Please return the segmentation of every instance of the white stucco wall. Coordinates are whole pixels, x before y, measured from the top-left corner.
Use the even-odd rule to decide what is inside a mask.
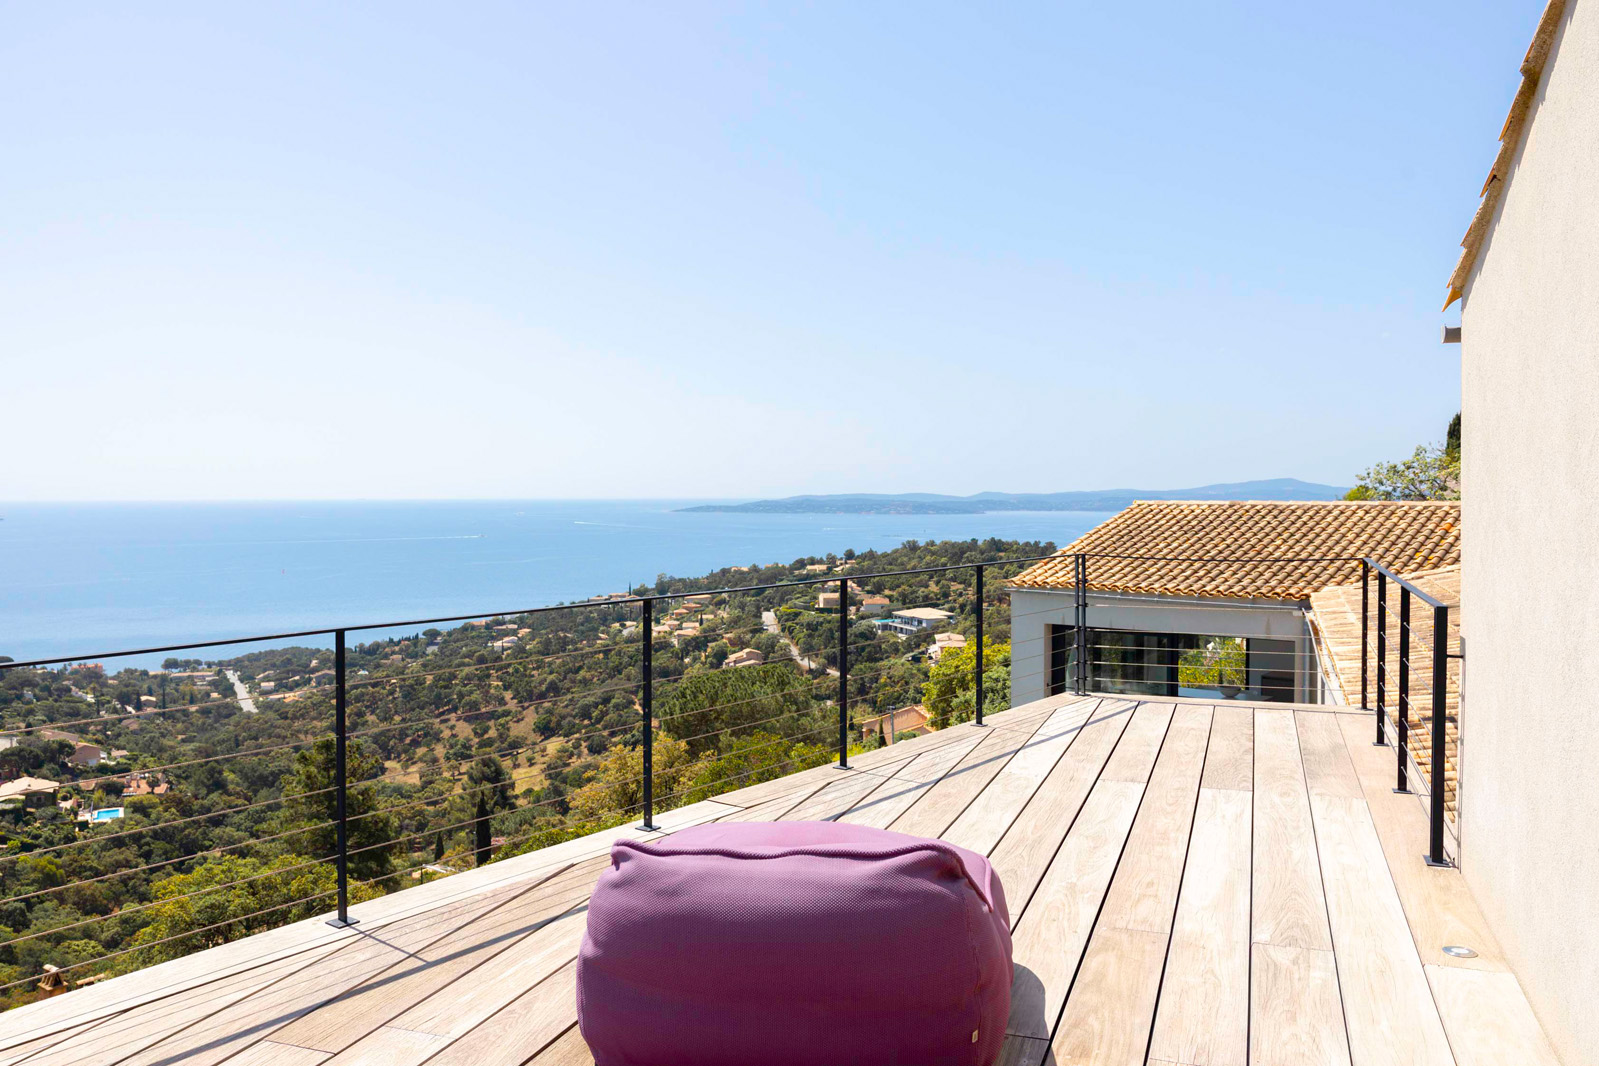
[[[1599,1063],[1599,766],[1599,0],[1571,0],[1544,74],[1518,159],[1466,294],[1462,313],[1464,702],[1461,762],[1461,868],[1565,1063]]]

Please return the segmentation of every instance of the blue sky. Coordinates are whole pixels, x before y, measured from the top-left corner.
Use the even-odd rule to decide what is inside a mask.
[[[1165,487],[1278,475],[1349,484],[1362,467],[1438,438],[1458,403],[1458,351],[1438,344],[1439,305],[1539,11],[1538,0],[1204,4],[1151,0],[1145,4],[320,4],[0,5],[0,104],[6,150],[0,172],[0,499],[757,496],[830,491],[1044,491],[1115,486]]]

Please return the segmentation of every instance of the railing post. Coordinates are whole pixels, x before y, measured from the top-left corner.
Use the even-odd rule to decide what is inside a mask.
[[[849,627],[848,578],[841,578],[839,586],[838,668],[839,672],[838,702],[839,706],[839,768],[848,769],[847,755],[849,724],[848,673],[848,649]]]
[[[641,605],[642,653],[642,674],[641,695],[643,742],[643,763],[642,796],[643,821],[640,828],[646,831],[654,831],[653,818],[653,637],[654,597],[645,597]]]
[[[1386,588],[1386,575],[1380,569],[1377,574],[1377,590],[1378,594],[1377,615],[1376,702],[1376,732],[1375,745],[1382,747],[1385,743],[1387,619]]]
[[[1446,791],[1446,749],[1448,607],[1441,605],[1434,608],[1433,619],[1432,708],[1430,768],[1429,851],[1426,859],[1429,866],[1450,866],[1444,851],[1444,830]]]
[[[1410,637],[1410,590],[1402,585],[1400,590],[1399,651],[1399,693],[1396,723],[1396,741],[1397,783],[1394,792],[1407,794],[1408,718],[1410,706],[1410,678],[1409,659],[1411,646]]]
[[[335,802],[337,915],[327,923],[336,927],[347,927],[357,923],[349,917],[348,911],[347,754],[346,655],[346,635],[343,629],[335,631],[335,777],[334,788]]]
[[[981,728],[984,724],[983,718],[984,684],[983,677],[984,665],[984,565],[980,564],[975,567],[976,624],[976,649],[974,661],[974,687],[976,704],[975,725]]]
[[[1360,706],[1364,709],[1369,707],[1368,690],[1368,655],[1370,575],[1371,567],[1367,559],[1362,559],[1361,600],[1361,619]]]
[[[1087,561],[1084,553],[1077,553],[1074,558],[1075,613],[1074,640],[1076,655],[1076,695],[1087,695],[1089,682],[1088,656],[1089,652],[1087,628]]]

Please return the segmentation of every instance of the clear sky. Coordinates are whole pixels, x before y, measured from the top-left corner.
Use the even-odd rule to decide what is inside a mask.
[[[0,4],[0,499],[767,496],[803,492],[1155,488],[1284,475],[1347,485],[1364,466],[1439,438],[1458,403],[1458,350],[1438,344],[1446,280],[1487,170],[1542,0],[1351,0],[1345,3],[938,3]]]

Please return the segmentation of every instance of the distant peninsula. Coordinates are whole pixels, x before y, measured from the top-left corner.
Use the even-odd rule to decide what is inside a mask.
[[[1338,500],[1344,498],[1348,488],[1305,482],[1291,477],[1167,490],[1117,489],[1047,493],[1018,493],[982,492],[967,497],[925,493],[806,495],[741,503],[698,505],[679,509],[688,512],[804,514],[977,514],[1001,511],[1119,511],[1137,500]]]

